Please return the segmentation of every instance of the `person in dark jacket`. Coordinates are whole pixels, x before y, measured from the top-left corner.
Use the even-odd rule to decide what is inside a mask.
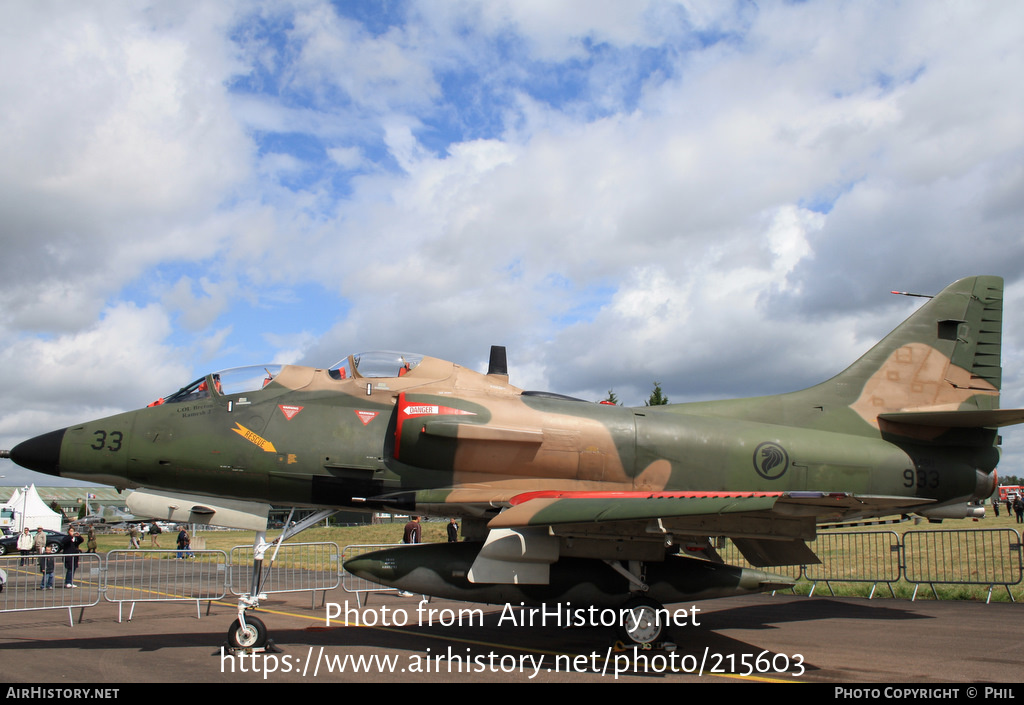
[[[74,573],[77,568],[79,559],[78,554],[81,552],[79,547],[83,540],[82,536],[73,528],[69,528],[67,536],[62,540],[61,552],[64,556],[64,563],[66,571],[65,588],[75,588],[78,586],[74,584]]]
[[[416,544],[420,543],[422,534],[422,529],[419,516],[413,516],[411,521],[410,521],[405,525],[403,535],[403,543],[408,544]]]
[[[177,538],[177,553],[176,558],[181,559],[185,559],[193,555],[190,550],[190,535],[183,525],[181,526]]]
[[[53,584],[55,568],[55,558],[50,554],[41,554],[38,560],[39,567],[41,575],[41,580],[39,590],[55,589]]]

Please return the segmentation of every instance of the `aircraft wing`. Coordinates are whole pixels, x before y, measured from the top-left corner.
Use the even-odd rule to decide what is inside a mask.
[[[660,534],[674,534],[686,544],[688,537],[728,536],[751,564],[760,567],[820,563],[805,541],[814,538],[816,524],[846,518],[900,513],[932,505],[934,500],[898,496],[856,495],[851,493],[802,491],[780,492],[604,492],[540,491],[517,495],[509,501],[510,506],[488,522],[492,537],[523,533],[528,546],[530,533],[540,531],[567,536],[631,539],[651,539]],[[494,564],[502,565],[500,561],[490,561],[485,565],[494,573]],[[486,547],[481,556],[488,559]],[[521,563],[515,563],[516,570],[521,570]]]
[[[830,520],[868,510],[889,510],[896,512],[930,504],[933,500],[906,497],[814,492],[534,492],[517,495],[510,500],[511,507],[500,513],[487,524],[490,529],[500,529],[577,524],[653,520],[717,518],[721,520],[753,514],[774,514],[780,517],[813,517]]]

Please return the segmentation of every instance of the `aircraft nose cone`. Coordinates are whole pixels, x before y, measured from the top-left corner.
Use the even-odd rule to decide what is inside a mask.
[[[9,458],[19,465],[30,470],[52,475],[59,476],[59,463],[61,446],[66,429],[60,429],[27,440],[15,446],[9,453]]]

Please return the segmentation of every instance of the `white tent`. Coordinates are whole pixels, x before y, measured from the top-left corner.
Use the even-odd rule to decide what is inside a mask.
[[[50,509],[39,496],[33,484],[25,491],[17,488],[9,500],[2,507],[14,511],[14,520],[11,526],[12,530],[19,532],[25,525],[34,532],[40,526],[48,530],[60,531],[62,520],[61,514]]]

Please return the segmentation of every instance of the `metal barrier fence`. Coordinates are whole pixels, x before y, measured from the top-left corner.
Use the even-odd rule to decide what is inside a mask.
[[[179,551],[172,549],[117,550],[107,553],[104,597],[106,601],[119,604],[119,622],[121,618],[120,609],[124,603],[132,603],[129,620],[133,617],[135,602],[192,601],[196,602],[197,616],[201,602],[222,599],[226,594],[226,576],[227,556],[224,551]]]
[[[65,588],[65,556],[58,554],[34,555],[23,560],[19,555],[0,557],[0,567],[6,575],[0,597],[0,612],[55,609],[70,609],[96,606],[102,600],[119,605],[119,622],[124,603],[131,603],[130,621],[136,602],[195,601],[198,617],[200,603],[224,599],[233,585],[240,589],[233,594],[243,594],[249,587],[252,565],[252,547],[240,546],[232,549],[229,555],[222,550],[124,549],[111,551],[105,556],[84,553],[74,556],[77,568],[73,578],[75,587]],[[267,554],[261,593],[310,591],[315,601],[316,591],[334,590],[340,583],[339,547],[333,543],[283,544],[272,567]],[[51,561],[54,590],[40,589],[46,576],[40,570],[40,559]]]
[[[54,609],[80,609],[97,605],[101,599],[118,604],[163,601],[192,601],[199,602],[223,599],[229,591],[242,595],[249,587],[253,548],[241,545],[232,549],[229,556],[222,551],[193,551],[194,557],[179,561],[177,550],[114,550],[105,557],[93,554],[0,557],[0,567],[6,574],[4,589],[0,594],[0,612]],[[1024,582],[1024,551],[1019,533],[1011,529],[975,529],[946,531],[907,531],[902,538],[892,531],[822,532],[810,546],[823,561],[820,565],[794,566],[787,572],[815,583],[824,581],[832,591],[831,582],[872,583],[872,597],[877,583],[885,583],[894,595],[892,584],[902,579],[914,585],[914,600],[921,584],[930,585],[936,598],[935,584],[989,585],[988,600],[996,586],[1005,586],[1011,601],[1016,601],[1009,587]],[[316,592],[340,587],[361,597],[373,592],[395,590],[341,571],[343,560],[400,544],[348,545],[340,556],[337,544],[331,543],[283,544],[272,568],[265,573],[262,593],[310,591],[315,602]],[[749,565],[731,542],[720,542],[715,546],[723,560],[734,565]],[[46,574],[39,571],[50,566],[52,561],[53,590],[46,589]],[[74,576],[68,579],[65,559],[74,559]],[[75,587],[63,587],[70,579]],[[785,574],[784,568],[772,571]]]
[[[0,567],[6,575],[4,588],[0,595],[0,612],[63,609],[68,609],[69,620],[73,626],[72,609],[95,606],[100,600],[102,589],[101,557],[94,554],[79,554],[66,556],[62,554],[36,554],[23,558],[19,555],[0,556]],[[68,565],[73,563],[73,574],[68,574]]]
[[[1008,586],[1021,583],[1023,577],[1021,539],[1014,529],[993,529],[989,530],[921,531],[907,532],[904,537],[905,579],[915,585],[914,599],[921,584],[929,584],[936,599],[935,584],[989,585],[988,602],[996,585],[1004,586],[1012,601],[1013,597]]]
[[[773,572],[807,580],[812,583],[810,595],[814,594],[818,582],[824,582],[834,596],[832,582],[868,583],[872,585],[869,597],[873,597],[878,583],[884,583],[895,598],[893,585],[902,580],[915,586],[911,600],[916,599],[920,585],[928,584],[937,600],[936,584],[989,586],[987,601],[991,600],[995,586],[1004,586],[1011,601],[1016,601],[1009,587],[1024,582],[1024,552],[1019,534],[1013,529],[969,529],[965,530],[910,530],[900,536],[895,531],[822,532],[808,545],[821,560],[820,564],[770,568]],[[726,540],[715,548],[725,562],[746,567],[750,565],[731,541]]]
[[[842,533],[821,533],[808,545],[823,562],[803,567],[804,577],[811,582],[823,581],[834,596],[831,582],[860,582],[873,584],[869,598],[873,597],[876,586],[881,582],[887,585],[891,594],[896,597],[892,585],[901,578],[901,562],[900,537],[893,531],[869,531]],[[809,594],[813,595],[815,584]]]

